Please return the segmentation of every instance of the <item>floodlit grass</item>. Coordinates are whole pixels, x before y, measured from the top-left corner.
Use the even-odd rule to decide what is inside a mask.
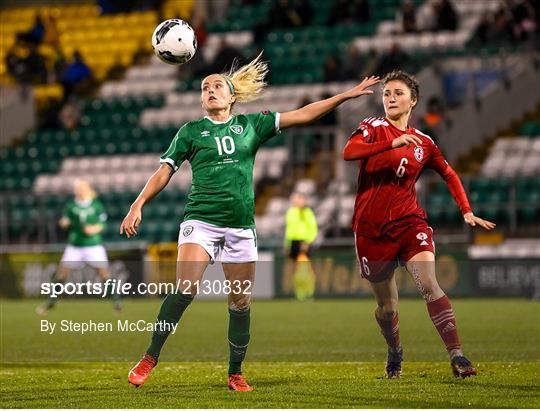
[[[224,302],[196,302],[186,312],[175,335],[171,336],[164,349],[159,364],[145,386],[137,389],[127,384],[127,372],[144,352],[150,337],[148,332],[121,332],[76,334],[59,332],[49,335],[40,331],[40,321],[44,319],[58,324],[61,320],[112,322],[115,330],[117,320],[154,320],[160,300],[127,301],[123,312],[117,317],[108,302],[63,300],[48,316],[39,317],[33,312],[38,301],[1,301],[0,359],[0,408],[340,408],[540,408],[540,303],[523,300],[454,300],[454,307],[465,352],[478,367],[479,376],[463,380],[453,377],[443,346],[427,314],[425,304],[419,300],[405,300],[400,303],[401,332],[405,351],[404,375],[401,380],[382,379],[385,357],[385,345],[373,318],[374,302],[369,300],[331,300],[302,303],[291,301],[254,302],[252,313],[252,337],[244,372],[256,391],[249,393],[233,393],[226,388],[227,356],[227,310]]]

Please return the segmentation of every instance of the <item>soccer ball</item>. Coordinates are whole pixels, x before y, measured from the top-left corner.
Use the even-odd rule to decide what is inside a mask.
[[[175,65],[183,64],[190,60],[196,52],[197,46],[197,41],[194,31],[190,25],[184,21],[179,19],[170,19],[163,22],[156,27],[152,36],[152,44],[154,52],[159,59],[168,64]]]

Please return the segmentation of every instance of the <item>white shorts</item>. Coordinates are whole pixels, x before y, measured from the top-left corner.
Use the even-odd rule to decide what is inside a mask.
[[[203,247],[209,255],[212,261],[219,261],[225,263],[237,263],[254,262],[258,260],[257,245],[257,239],[255,229],[249,228],[225,228],[197,220],[187,220],[180,224],[180,229],[178,241],[178,246],[189,243],[197,244]]]
[[[106,251],[103,245],[99,245],[82,247],[68,245],[63,254],[61,261],[61,265],[74,269],[81,268],[87,263],[94,268],[108,268],[108,259]]]

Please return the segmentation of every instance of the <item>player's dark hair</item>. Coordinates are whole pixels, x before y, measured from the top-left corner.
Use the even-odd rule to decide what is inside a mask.
[[[419,84],[415,77],[401,70],[396,69],[389,73],[384,76],[382,80],[382,86],[385,87],[388,82],[393,81],[400,81],[404,83],[411,91],[411,95],[418,103],[419,97]]]

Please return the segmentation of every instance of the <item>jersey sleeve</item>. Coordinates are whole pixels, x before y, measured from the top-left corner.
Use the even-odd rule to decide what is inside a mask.
[[[368,143],[372,143],[375,139],[375,131],[374,127],[369,124],[368,119],[365,119],[359,123],[357,129],[353,132],[349,138],[349,140],[355,138],[360,138],[363,142]]]
[[[102,202],[98,200],[96,201],[97,215],[97,223],[100,224],[105,224],[108,218],[104,207]]]
[[[352,133],[343,151],[343,157],[345,161],[360,160],[391,149],[392,147],[392,140],[376,141],[376,129],[365,119],[359,124],[357,129]]]
[[[259,141],[259,145],[263,144],[269,139],[279,133],[279,125],[280,113],[276,112],[266,111],[266,110],[259,113],[253,114],[248,114],[247,116],[250,122],[254,128]]]
[[[430,168],[437,172],[445,181],[451,193],[459,207],[462,214],[465,214],[472,211],[466,194],[464,188],[458,175],[448,163],[439,149],[434,143],[431,143],[432,152],[426,164],[426,167]]]
[[[168,149],[164,152],[160,158],[160,163],[163,164],[165,163],[170,165],[175,172],[187,157],[189,152],[190,146],[189,136],[186,129],[186,125],[182,126],[175,136]]]

